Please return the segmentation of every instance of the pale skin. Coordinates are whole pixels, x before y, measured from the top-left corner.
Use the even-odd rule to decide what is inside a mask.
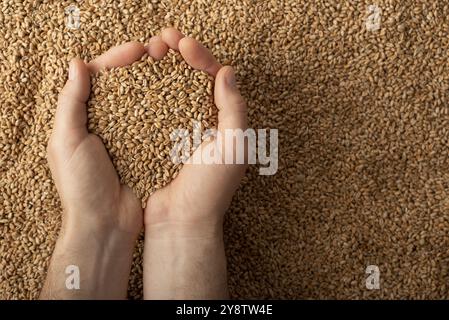
[[[132,64],[147,53],[155,59],[162,59],[170,48],[179,51],[188,64],[215,77],[214,99],[219,112],[218,130],[222,132],[226,129],[246,129],[247,123],[246,105],[235,84],[235,76],[232,67],[222,67],[209,51],[194,39],[185,37],[175,28],[167,28],[159,35],[151,38],[147,45],[133,42],[116,47],[86,64],[81,60],[75,59],[70,62],[69,78],[59,97],[53,130],[48,146],[48,161],[63,206],[62,227],[51,261],[46,280],[40,296],[41,299],[125,299],[135,242],[141,229],[145,228],[144,269],[144,299],[219,299],[228,297],[226,274],[226,262],[223,239],[223,217],[246,169],[246,165],[185,165],[175,180],[152,195],[143,211],[137,198],[129,188],[120,184],[118,176],[100,139],[87,131],[86,103],[90,92],[90,73],[95,73],[102,69]],[[68,265],[80,266],[80,290],[68,290],[65,283],[66,277],[65,270]]]

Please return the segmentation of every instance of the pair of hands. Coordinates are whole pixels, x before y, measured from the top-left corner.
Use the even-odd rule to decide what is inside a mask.
[[[208,50],[195,40],[184,36],[177,29],[171,28],[162,31],[161,35],[153,37],[146,46],[137,42],[130,42],[111,49],[87,64],[79,59],[72,59],[69,68],[69,79],[60,94],[57,107],[53,131],[48,144],[48,162],[62,203],[63,211],[61,235],[56,247],[44,291],[48,292],[58,290],[51,287],[51,272],[62,268],[56,260],[70,260],[64,252],[78,252],[98,247],[96,252],[90,253],[105,263],[110,260],[124,264],[121,272],[128,273],[118,287],[110,290],[126,291],[127,282],[134,244],[141,229],[145,225],[146,243],[152,239],[156,242],[174,238],[184,241],[188,239],[221,239],[223,216],[246,169],[245,165],[204,165],[185,164],[177,177],[170,184],[154,193],[148,200],[144,213],[139,202],[129,187],[121,184],[103,143],[97,136],[88,132],[86,105],[90,92],[90,75],[103,69],[128,65],[138,60],[146,53],[155,59],[162,59],[170,48],[178,50],[189,65],[196,69],[202,70],[215,77],[214,99],[218,110],[218,130],[224,133],[225,129],[246,129],[247,124],[245,103],[236,86],[234,71],[231,67],[222,67]],[[109,295],[98,288],[92,289],[98,297],[119,297]],[[144,258],[152,259],[156,254],[149,252]],[[173,247],[164,242],[160,247]],[[94,265],[83,269],[94,270]],[[220,243],[217,250],[223,250]],[[111,259],[105,258],[110,253]],[[101,253],[105,249],[110,252]],[[149,268],[156,270],[158,266]]]

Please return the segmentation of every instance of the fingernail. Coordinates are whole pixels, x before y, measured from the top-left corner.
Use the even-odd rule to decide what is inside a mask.
[[[234,69],[231,68],[231,70],[228,74],[226,78],[226,81],[229,86],[234,89],[235,87],[236,89],[236,80],[235,73]]]
[[[75,65],[73,61],[71,61],[69,65],[69,80],[75,80],[76,76],[76,70]]]

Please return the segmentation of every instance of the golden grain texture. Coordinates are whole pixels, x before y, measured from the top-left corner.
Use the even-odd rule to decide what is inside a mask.
[[[174,147],[188,142],[190,147],[187,155],[195,150],[193,140],[195,134],[203,134],[208,129],[216,128],[218,111],[213,102],[213,77],[204,72],[191,68],[176,51],[170,50],[162,60],[156,61],[146,55],[131,65],[101,72],[92,78],[92,91],[88,103],[88,127],[91,132],[98,135],[103,141],[122,182],[130,187],[142,202],[142,207],[146,207],[146,201],[153,192],[165,186],[175,178],[182,167],[181,158],[182,153]],[[187,136],[181,141],[180,132]]]
[[[222,63],[235,66],[241,91],[248,101],[250,127],[279,129],[279,172],[271,177],[258,176],[256,167],[251,167],[227,214],[225,235],[231,297],[237,298],[449,298],[449,158],[449,112],[448,108],[449,72],[449,6],[446,1],[405,0],[401,1],[381,0],[375,2],[381,9],[381,28],[377,31],[366,31],[367,8],[372,1],[305,0],[115,1],[84,1],[78,3],[81,13],[80,30],[65,29],[64,10],[72,1],[16,1],[2,0],[0,15],[0,297],[5,299],[36,298],[41,287],[60,223],[60,208],[45,160],[45,148],[52,122],[58,93],[66,79],[67,62],[74,56],[91,59],[114,45],[131,40],[145,41],[169,24],[203,42]],[[142,237],[136,249],[129,290],[130,298],[142,298]],[[369,291],[365,286],[365,267],[371,264],[379,265],[381,273],[381,289]]]

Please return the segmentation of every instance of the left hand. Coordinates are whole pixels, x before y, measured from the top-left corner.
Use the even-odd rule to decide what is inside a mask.
[[[62,228],[53,255],[46,281],[40,298],[87,298],[114,299],[126,297],[128,281],[135,242],[143,224],[143,214],[140,202],[129,187],[121,184],[116,171],[100,138],[88,132],[86,102],[90,93],[90,75],[106,68],[125,66],[141,58],[146,50],[141,43],[131,42],[111,49],[86,65],[81,59],[74,59],[70,62],[69,78],[59,96],[53,131],[48,144],[48,160],[52,175],[62,203]],[[77,265],[80,269],[81,290],[68,290],[65,286],[65,268],[69,265]]]

